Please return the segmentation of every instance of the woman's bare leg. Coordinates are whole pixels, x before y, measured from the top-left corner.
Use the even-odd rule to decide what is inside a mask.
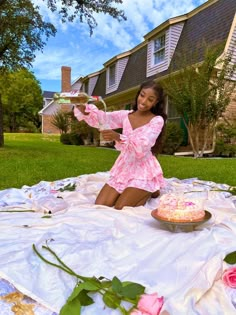
[[[153,193],[151,195],[152,198],[156,198],[160,196],[160,190],[158,190]]]
[[[107,206],[112,207],[114,206],[117,199],[119,198],[120,194],[113,188],[107,184],[105,184],[99,193],[96,199],[95,204],[99,205],[103,205]]]
[[[149,192],[144,190],[132,187],[127,187],[117,199],[114,206],[115,206],[115,209],[120,210],[125,206],[129,206],[134,207],[144,205],[151,196],[152,193]]]

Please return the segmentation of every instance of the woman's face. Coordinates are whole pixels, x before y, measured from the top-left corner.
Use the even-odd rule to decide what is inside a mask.
[[[150,111],[153,106],[157,103],[158,99],[158,98],[155,91],[151,88],[144,88],[146,89],[142,89],[139,94],[137,100],[137,108],[138,110],[143,112],[148,111]]]

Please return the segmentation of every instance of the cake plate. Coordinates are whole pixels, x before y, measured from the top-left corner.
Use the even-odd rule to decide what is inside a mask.
[[[162,224],[166,226],[171,232],[190,232],[194,230],[196,226],[200,225],[208,221],[212,216],[210,212],[206,211],[205,210],[205,215],[202,219],[197,221],[183,222],[175,222],[166,220],[158,216],[157,211],[157,209],[156,209],[151,212],[152,217],[158,221]]]

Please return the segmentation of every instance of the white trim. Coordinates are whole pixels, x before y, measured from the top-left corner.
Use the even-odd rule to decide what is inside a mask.
[[[172,38],[171,34],[172,36],[172,30],[171,32],[172,28],[170,26],[169,30],[169,34],[168,39],[169,37],[168,44],[168,52],[167,56],[168,68],[171,61],[172,56],[170,56],[171,50],[171,36]]]
[[[38,114],[43,115],[43,112],[56,101],[53,100],[52,101],[38,112]]]
[[[236,58],[236,45],[234,37],[236,37],[236,13],[235,13],[227,39],[224,49],[221,55],[216,59],[216,63],[217,63],[226,57],[228,53],[232,53],[232,61],[233,63]],[[219,70],[222,68],[222,62],[221,64],[219,63],[215,68]],[[234,81],[236,80],[236,73],[234,73],[232,77],[230,79]]]
[[[223,53],[217,58],[217,61],[223,58],[224,56],[227,52],[230,46],[230,45],[234,32],[236,28],[236,13],[235,13],[233,21],[231,25],[231,26],[227,39],[224,49]]]
[[[158,34],[154,39],[153,37],[152,44],[152,60],[151,64],[154,66],[157,66],[164,62],[166,57],[166,50],[167,44],[166,40],[167,36],[166,37],[166,32],[165,32]],[[161,51],[164,51],[164,55],[162,60],[157,63],[155,63],[155,54]],[[159,47],[156,51],[155,48],[155,42],[164,37],[164,45]]]
[[[126,58],[124,57],[129,57],[130,53],[131,55],[132,50],[125,52],[120,54],[113,57],[109,60],[103,64],[105,68],[111,67],[110,66],[110,65],[120,60],[121,59]]]
[[[193,16],[204,10],[208,7],[219,1],[220,0],[208,0],[208,1],[197,7],[191,11],[185,14],[175,17],[171,18],[167,20],[145,35],[143,36],[145,40],[149,40],[155,36],[155,34],[157,34],[174,24],[181,23],[179,22],[184,22]]]
[[[111,64],[108,68],[108,86],[109,88],[115,85],[116,83],[117,77],[116,72],[117,74],[117,65],[118,64],[115,63]]]

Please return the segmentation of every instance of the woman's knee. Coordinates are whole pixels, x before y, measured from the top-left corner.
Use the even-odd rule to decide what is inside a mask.
[[[101,205],[111,207],[115,206],[114,205],[114,201],[110,200],[107,200],[99,198],[100,199],[96,199],[95,201],[95,205]]]
[[[121,210],[126,206],[132,207],[143,206],[151,196],[151,193],[143,190],[131,187],[129,187],[125,189],[125,190],[119,197],[116,201],[114,205],[114,208],[118,210]]]
[[[115,209],[118,210],[122,210],[125,205],[118,201],[117,201],[114,206]]]
[[[95,201],[95,204],[98,205],[102,205],[110,207],[113,207],[116,201],[119,196],[119,194],[115,189],[111,187],[107,184],[105,184],[99,193]]]

